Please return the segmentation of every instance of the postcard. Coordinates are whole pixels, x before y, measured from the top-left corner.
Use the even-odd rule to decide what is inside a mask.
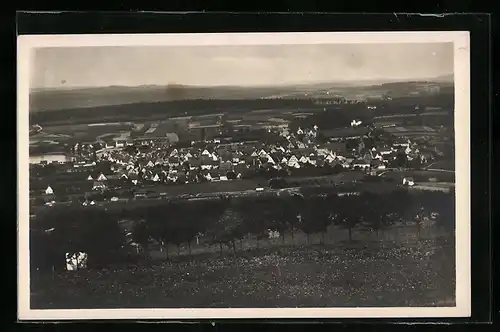
[[[19,320],[139,319],[468,317],[471,313],[470,266],[470,234],[469,33],[445,31],[419,32],[396,32],[36,35],[18,35],[18,292]]]

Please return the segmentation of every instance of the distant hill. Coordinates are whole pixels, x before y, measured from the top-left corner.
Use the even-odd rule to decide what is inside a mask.
[[[330,82],[284,86],[218,86],[212,87],[176,85],[163,86],[153,85],[146,85],[134,87],[122,86],[97,87],[85,88],[39,89],[33,89],[30,93],[30,111],[32,112],[105,106],[147,102],[162,102],[180,100],[205,99],[237,100],[246,99],[299,98],[322,97],[326,93],[339,94],[356,89],[368,88],[371,90],[388,82],[381,80],[371,80],[354,82],[350,81],[338,82]],[[453,81],[453,76],[444,76],[424,81],[442,84]],[[391,83],[405,85],[412,84],[404,81],[395,81]]]
[[[435,82],[440,83],[453,83],[454,81],[454,75],[452,74],[448,74],[450,75],[447,75],[436,77],[429,80]]]

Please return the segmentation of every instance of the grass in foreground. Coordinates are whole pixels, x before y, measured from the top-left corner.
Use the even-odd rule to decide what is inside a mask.
[[[291,248],[287,247],[250,250],[234,254],[201,254],[190,257],[180,256],[171,261],[147,265],[109,268],[100,270],[86,270],[49,275],[32,276],[31,309],[110,308],[120,308],[239,307],[299,307],[410,306],[455,306],[455,256],[453,244],[442,238],[436,240],[410,241],[403,243],[380,242],[343,244]]]

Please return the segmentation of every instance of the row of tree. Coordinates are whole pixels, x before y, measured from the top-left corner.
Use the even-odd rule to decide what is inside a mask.
[[[284,243],[284,235],[289,233],[293,242],[298,231],[305,234],[308,241],[311,234],[322,234],[322,244],[330,226],[334,225],[347,231],[351,240],[357,227],[369,227],[378,234],[399,221],[411,222],[419,229],[426,218],[433,218],[452,235],[454,228],[454,193],[428,192],[415,194],[402,190],[385,194],[363,193],[359,195],[302,197],[298,195],[239,199],[224,197],[214,201],[180,201],[148,206],[133,207],[117,212],[110,212],[98,207],[83,208],[79,207],[54,208],[38,216],[31,223],[31,255],[33,267],[54,266],[66,252],[86,251],[89,256],[89,265],[107,264],[129,256],[130,240],[146,249],[151,240],[155,240],[166,251],[170,245],[180,246],[185,245],[190,253],[192,243],[196,237],[204,236],[210,245],[218,246],[221,252],[224,246],[236,251],[238,241],[248,236],[256,238],[258,247],[261,240],[269,237],[269,230],[278,231]],[[121,229],[118,220],[130,219],[133,226],[128,230]],[[131,233],[132,239],[127,239],[125,232]]]

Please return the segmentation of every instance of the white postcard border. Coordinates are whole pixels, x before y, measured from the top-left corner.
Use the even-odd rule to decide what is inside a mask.
[[[469,32],[443,31],[421,32],[346,32],[308,33],[235,33],[213,34],[117,34],[83,35],[18,35],[17,85],[18,89],[18,250],[18,320],[73,320],[102,319],[196,319],[249,318],[366,318],[469,317],[471,312],[470,267],[470,65]],[[456,307],[394,308],[385,307],[375,308],[290,308],[186,309],[82,309],[60,310],[30,310],[29,227],[29,132],[29,100],[30,70],[33,63],[32,49],[46,47],[136,46],[185,45],[185,46],[232,45],[336,44],[377,43],[433,43],[452,42],[454,45],[455,115],[456,233]]]

